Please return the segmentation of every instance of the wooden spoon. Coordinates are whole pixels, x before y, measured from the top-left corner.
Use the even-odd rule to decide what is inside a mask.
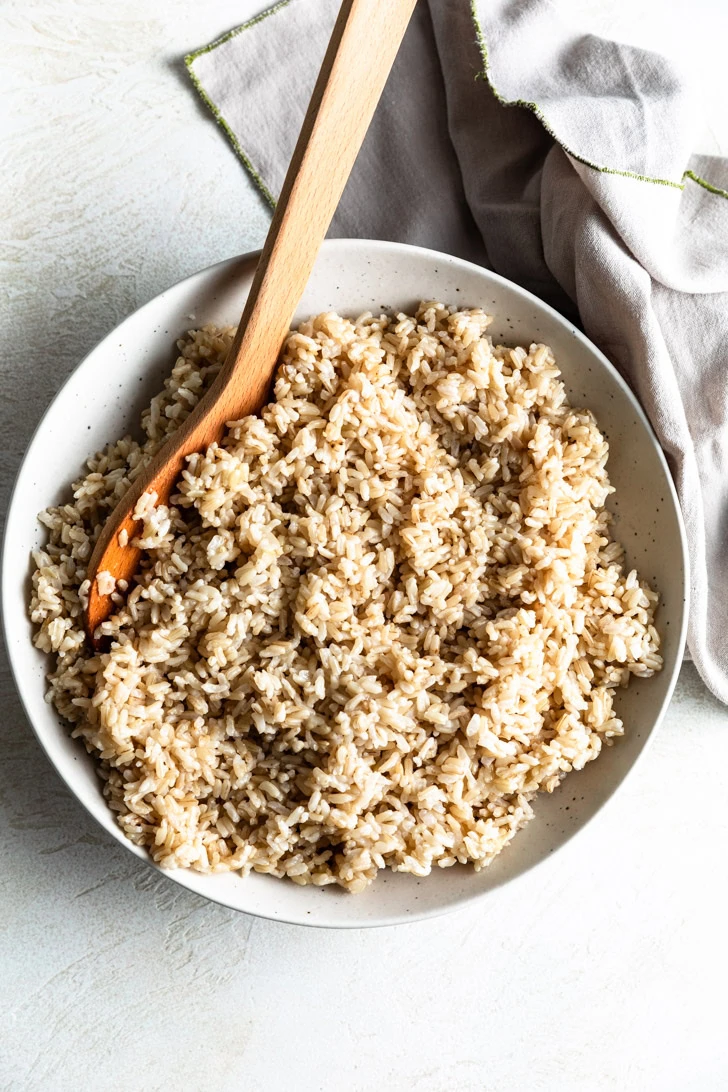
[[[393,63],[416,0],[343,0],[282,190],[236,335],[220,374],[202,400],[140,474],[110,516],[97,541],[88,568],[90,585],[84,625],[91,640],[97,646],[96,630],[114,610],[111,596],[99,590],[97,575],[108,573],[116,580],[131,581],[142,551],[132,544],[141,522],[132,515],[142,494],[153,492],[160,504],[166,503],[188,456],[221,439],[227,422],[258,412],[266,402],[277,360],[290,324]]]

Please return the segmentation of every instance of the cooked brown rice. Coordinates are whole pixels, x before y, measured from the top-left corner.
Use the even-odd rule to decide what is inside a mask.
[[[589,411],[571,409],[549,348],[495,348],[487,336],[488,316],[425,302],[413,317],[319,315],[289,335],[271,402],[259,416],[232,423],[222,443],[191,457],[169,508],[147,494],[138,505],[144,561],[133,588],[104,627],[111,650],[93,656],[85,643],[81,617],[87,560],[106,517],[145,462],[185,417],[218,371],[234,331],[203,327],[181,340],[175,370],[143,416],[144,444],[126,437],[92,457],[70,503],[42,513],[50,541],[35,553],[32,608],[37,647],[53,655],[49,699],[98,760],[105,793],[123,831],[163,866],[263,872],[360,891],[385,867],[420,875],[458,862],[488,865],[531,815],[530,799],[598,755],[604,742],[624,732],[612,706],[615,688],[660,669],[654,592],[623,567],[623,549],[608,537],[606,444]],[[113,576],[100,574],[100,586],[114,588]]]

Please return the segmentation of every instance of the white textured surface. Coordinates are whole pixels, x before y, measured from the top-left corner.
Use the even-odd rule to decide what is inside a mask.
[[[545,867],[462,914],[410,927],[358,933],[327,933],[259,922],[202,902],[145,868],[99,832],[62,786],[39,752],[2,668],[0,795],[0,1018],[0,1089],[151,1091],[165,1088],[276,1091],[416,1089],[426,1092],[562,1092],[609,1089],[712,1092],[728,1086],[728,1047],[724,1031],[726,950],[728,711],[716,705],[687,666],[668,717],[645,763],[593,827]],[[45,0],[32,6],[6,0],[0,18],[4,102],[1,366],[9,392],[2,411],[2,487],[5,492],[43,407],[81,356],[127,312],[191,270],[261,243],[268,215],[227,144],[194,98],[179,57],[265,6],[249,0],[202,5],[186,0],[126,0],[123,5]],[[728,10],[720,0],[561,1],[554,7],[603,33],[682,55],[701,82],[705,120],[697,151],[728,154],[728,104],[722,81]]]

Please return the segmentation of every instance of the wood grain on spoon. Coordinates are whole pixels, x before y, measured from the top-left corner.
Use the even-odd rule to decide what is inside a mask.
[[[130,581],[138,567],[141,551],[131,544],[141,525],[133,514],[141,495],[154,492],[158,503],[166,503],[188,456],[221,439],[226,423],[259,411],[266,401],[280,350],[392,65],[416,0],[343,0],[236,335],[223,368],[203,399],[137,478],[106,523],[97,542],[88,569],[90,584],[85,620],[87,632],[94,644],[97,627],[109,617],[114,606],[110,595],[99,592],[96,576],[108,572],[116,580]]]

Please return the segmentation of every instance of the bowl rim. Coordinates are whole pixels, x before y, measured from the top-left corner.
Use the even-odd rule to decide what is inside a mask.
[[[501,887],[516,882],[554,858],[587,829],[603,812],[630,779],[654,740],[672,698],[683,661],[688,629],[690,565],[685,527],[677,492],[667,459],[645,411],[630,386],[603,352],[579,329],[554,308],[526,289],[484,266],[431,248],[385,240],[336,238],[323,241],[322,251],[412,252],[433,262],[445,263],[476,274],[501,285],[552,317],[574,337],[582,348],[596,356],[631,404],[637,418],[649,436],[663,470],[676,520],[683,575],[678,636],[674,661],[663,698],[636,757],[593,814],[566,835],[557,847],[526,866],[515,876],[505,878],[487,889],[468,893],[444,905],[390,914],[370,920],[340,920],[323,912],[312,921],[291,913],[277,914],[243,908],[222,895],[200,891],[182,878],[191,872],[185,869],[164,869],[155,862],[144,849],[131,842],[116,823],[107,827],[92,806],[78,795],[72,782],[61,773],[46,745],[44,729],[39,729],[30,713],[25,694],[27,686],[10,637],[13,622],[6,607],[11,580],[9,544],[16,518],[16,508],[21,506],[19,488],[28,453],[42,431],[48,416],[71,380],[106,341],[116,337],[126,323],[184,284],[257,259],[261,253],[260,248],[227,258],[182,277],[132,311],[98,340],[65,378],[43,411],[33,431],[16,471],[7,506],[0,559],[0,610],[2,634],[16,692],[27,721],[49,764],[74,797],[100,828],[151,869],[195,894],[234,911],[267,920],[312,928],[354,929],[387,927],[427,920],[462,910]],[[212,874],[196,874],[206,880]]]

